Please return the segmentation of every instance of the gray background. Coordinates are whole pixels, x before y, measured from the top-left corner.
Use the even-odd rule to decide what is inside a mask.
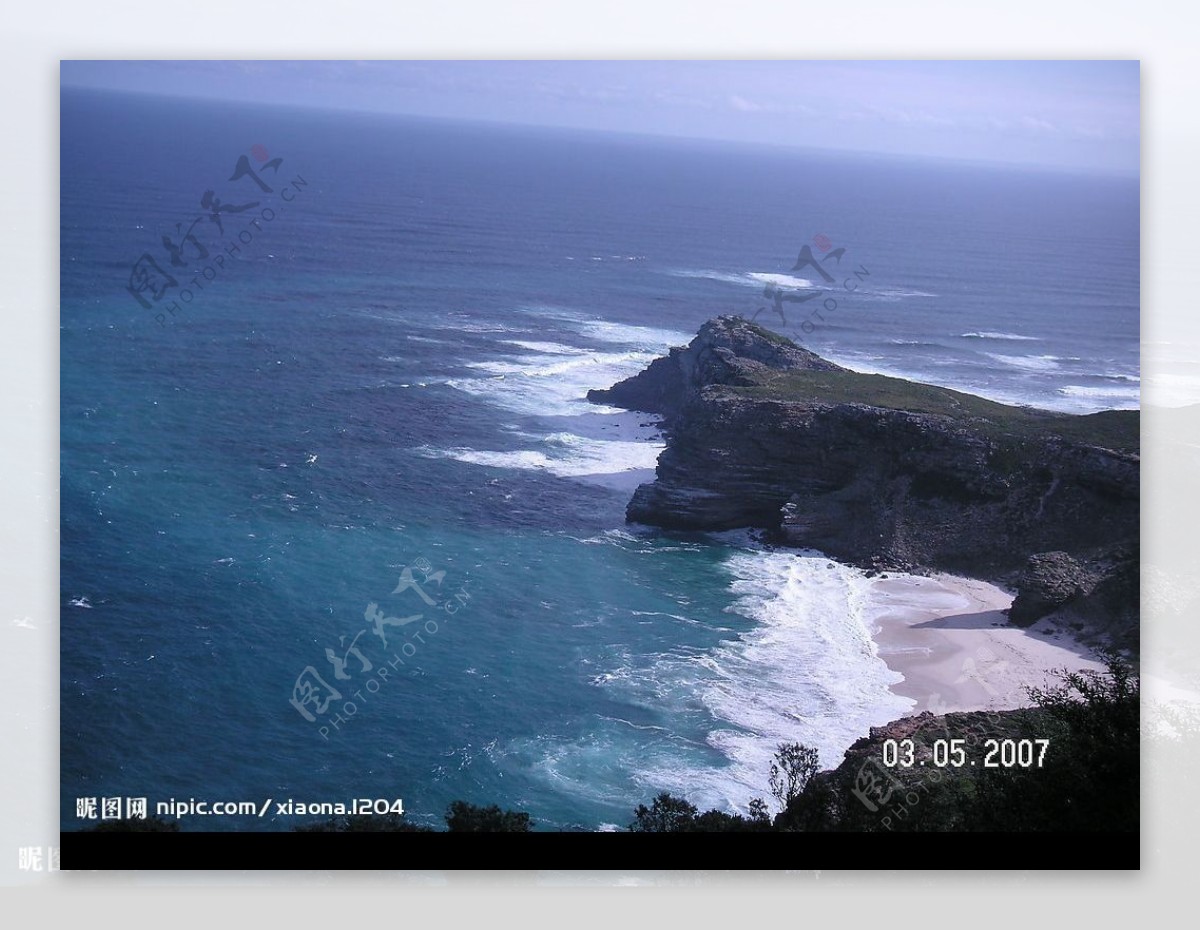
[[[1200,403],[1200,391],[1172,374],[1182,362],[1200,361],[1200,328],[1195,314],[1200,118],[1195,6],[1156,0],[1121,2],[899,3],[875,0],[846,3],[608,0],[604,4],[444,2],[428,5],[298,0],[281,5],[221,0],[181,4],[52,2],[7,4],[0,25],[4,126],[0,252],[5,271],[0,297],[0,526],[0,880],[0,911],[9,927],[50,923],[56,913],[121,924],[147,919],[187,925],[228,919],[229,911],[315,926],[436,919],[599,924],[636,919],[803,923],[813,919],[911,925],[950,920],[1000,926],[1040,919],[1115,922],[1191,913],[1192,842],[1198,823],[1194,770],[1200,754],[1200,727],[1188,696],[1198,693],[1200,637],[1192,608],[1200,601],[1200,579],[1190,566],[1200,493],[1195,457],[1200,433],[1145,416],[1143,641],[1147,712],[1143,773],[1143,870],[1140,874],[943,872],[937,862],[864,860],[859,871],[628,871],[563,872],[33,873],[17,870],[19,847],[57,845],[58,690],[58,61],[63,58],[562,58],[1134,58],[1143,61],[1143,402]],[[635,899],[609,900],[620,885],[655,885]],[[1062,869],[1086,868],[1086,844]],[[1020,869],[1020,843],[1013,844],[1013,868]]]

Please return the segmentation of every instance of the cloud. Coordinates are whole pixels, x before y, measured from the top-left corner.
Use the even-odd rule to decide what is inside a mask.
[[[784,114],[807,116],[815,115],[818,111],[809,106],[798,103],[767,103],[759,102],[737,94],[732,94],[727,97],[728,105],[739,112],[748,113],[761,113]]]
[[[1020,124],[1025,128],[1037,131],[1057,132],[1057,127],[1051,123],[1039,118],[1028,115],[1021,116]]]
[[[763,106],[738,95],[730,95],[729,100],[730,105],[735,109],[744,112],[760,112],[767,108]]]

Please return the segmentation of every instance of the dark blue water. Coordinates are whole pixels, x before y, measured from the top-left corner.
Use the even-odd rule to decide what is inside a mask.
[[[770,750],[782,738],[814,742],[831,765],[854,737],[905,710],[871,644],[861,576],[819,557],[762,552],[740,536],[678,538],[623,525],[623,506],[662,446],[650,418],[587,406],[583,394],[634,372],[717,313],[752,315],[848,366],[921,378],[997,398],[1076,412],[1138,404],[1138,182],[711,144],[69,92],[62,99],[62,789],[64,828],[76,829],[75,797],[338,800],[355,796],[403,797],[411,817],[433,823],[453,798],[524,808],[544,827],[623,825],[654,790],[678,790],[702,804],[739,806],[764,791]],[[837,307],[815,320],[793,302],[777,317],[762,289],[824,286],[812,271],[789,271],[806,242],[834,273]],[[323,708],[295,687],[309,668],[341,696]],[[131,266],[148,253],[156,286],[130,293]],[[292,821],[209,819],[203,828],[288,828]],[[211,189],[226,208],[258,204],[212,222],[200,199]],[[388,647],[364,616],[369,604],[403,625],[381,627]],[[270,192],[234,171],[241,155]],[[421,591],[395,589],[406,565]],[[182,245],[178,267],[160,243]],[[341,680],[325,649],[345,660]]]

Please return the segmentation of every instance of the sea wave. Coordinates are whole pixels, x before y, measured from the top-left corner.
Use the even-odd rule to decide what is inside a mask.
[[[1019,356],[991,353],[986,353],[989,357],[1006,365],[1032,371],[1052,371],[1060,368],[1060,362],[1068,360],[1061,357],[1051,355]]]
[[[557,355],[570,355],[580,352],[579,348],[558,343],[520,340],[504,340],[504,344],[511,345],[537,353]]]
[[[654,351],[640,348],[617,352],[578,350],[573,354],[535,354],[468,363],[465,368],[481,373],[478,377],[449,378],[444,381],[447,386],[518,414],[537,416],[567,416],[616,411],[587,402],[586,395],[590,388],[610,385],[639,371],[657,356]]]
[[[799,741],[817,748],[824,766],[838,765],[846,749],[872,725],[881,725],[912,709],[913,701],[894,694],[889,687],[902,679],[878,655],[868,620],[880,609],[873,601],[872,581],[856,569],[835,562],[816,552],[766,552],[743,534],[719,534],[717,539],[732,545],[721,564],[731,601],[726,613],[739,619],[714,648],[684,648],[649,656],[617,650],[607,672],[593,677],[593,684],[608,691],[613,699],[689,721],[702,714],[700,735],[686,735],[689,728],[681,723],[679,739],[646,741],[603,728],[567,751],[574,767],[583,748],[605,743],[634,770],[631,776],[643,795],[664,790],[684,796],[702,808],[743,809],[751,798],[766,794],[768,770],[779,742]],[[554,752],[554,768],[561,772],[565,760],[561,745]],[[671,616],[672,623],[688,618],[683,613]]]
[[[888,342],[894,345],[898,345],[922,347],[942,349],[945,347],[939,343],[921,339],[893,338]]]
[[[834,286],[788,273],[749,271],[728,271],[712,269],[671,269],[667,273],[676,277],[706,279],[761,290],[767,285],[787,289],[801,289],[824,288]],[[915,298],[934,298],[939,296],[935,293],[909,288],[882,286],[873,287],[864,282],[854,292],[854,297],[858,299],[890,302]],[[830,266],[829,271],[836,277],[838,273],[837,266]]]
[[[1038,337],[1003,332],[987,331],[981,331],[979,332],[968,332],[960,334],[960,338],[1014,341],[1041,341]]]
[[[695,335],[675,330],[613,322],[597,319],[581,320],[578,327],[581,334],[597,341],[617,345],[635,347],[641,351],[653,353],[654,357],[665,354],[671,347],[684,345],[690,342]]]
[[[1058,393],[1067,397],[1095,399],[1093,398],[1108,398],[1116,400],[1131,401],[1137,402],[1140,398],[1141,390],[1138,386],[1121,387],[1117,386],[1099,386],[1067,385],[1058,389]]]
[[[938,296],[934,293],[896,287],[873,287],[861,286],[856,292],[856,296],[883,301],[895,301],[913,298],[934,298]]]
[[[504,451],[493,451],[464,448],[436,449],[426,446],[418,448],[419,454],[431,458],[448,458],[481,466],[545,472],[559,477],[572,478],[614,476],[632,472],[646,472],[640,477],[647,478],[655,467],[658,456],[665,447],[663,443],[644,440],[593,440],[567,433],[557,433],[535,439],[536,448]]]
[[[609,386],[640,371],[671,347],[689,342],[689,335],[674,330],[605,321],[575,314],[563,317],[561,308],[520,308],[540,316],[548,312],[583,339],[604,345],[598,348],[578,347],[556,342],[515,339],[511,330],[505,330],[509,338],[498,341],[496,358],[468,363],[466,369],[483,373],[480,377],[447,378],[443,384],[515,413],[532,416],[567,416],[616,414],[618,409],[587,402],[588,389]],[[513,347],[527,351],[514,352]]]
[[[632,484],[647,479],[664,447],[656,416],[590,403],[585,396],[590,388],[610,385],[641,370],[674,343],[687,340],[685,335],[669,330],[583,318],[565,321],[581,337],[607,346],[599,349],[571,346],[564,343],[508,338],[500,343],[500,357],[468,363],[465,368],[481,375],[447,379],[444,385],[548,426],[552,417],[554,425],[542,433],[529,431],[528,420],[517,435],[524,449],[493,450],[462,447],[438,450],[420,449],[421,454],[443,457],[483,466],[544,472],[558,477],[583,479],[632,490]]]
[[[712,790],[712,800],[743,805],[753,794],[761,794],[778,743],[798,741],[817,748],[825,766],[838,765],[846,749],[873,725],[880,725],[905,713],[913,703],[893,693],[889,687],[902,679],[879,656],[867,622],[872,613],[872,582],[859,570],[835,562],[819,553],[764,552],[751,550],[733,553],[724,563],[733,580],[729,590],[737,597],[728,610],[756,622],[754,628],[717,648],[710,656],[715,675],[705,683],[701,699],[717,723],[708,741],[731,761]],[[700,772],[688,773],[674,787],[683,788],[689,780],[704,778]]]
[[[760,289],[769,284],[781,287],[810,288],[814,286],[811,280],[784,273],[772,272],[733,272],[710,269],[674,269],[666,272],[672,276],[690,278],[700,278]]]

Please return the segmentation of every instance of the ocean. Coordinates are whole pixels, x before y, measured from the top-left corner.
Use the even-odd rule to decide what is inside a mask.
[[[654,417],[587,404],[585,392],[631,375],[720,313],[750,316],[844,366],[923,380],[1001,400],[1075,413],[1139,405],[1139,180],[718,143],[63,90],[61,113],[61,806],[64,829],[80,829],[77,798],[234,801],[402,798],[410,820],[435,825],[452,799],[530,811],[537,829],[623,829],[637,804],[670,790],[701,806],[740,810],[767,791],[768,764],[777,742],[806,741],[833,767],[852,740],[911,709],[871,640],[871,588],[862,574],[816,553],[768,551],[745,532],[680,535],[624,523],[625,504],[664,446]],[[209,816],[202,828],[284,830],[309,819]],[[828,287],[834,301],[772,304],[768,284],[791,294]],[[836,282],[793,266],[806,244]]]

